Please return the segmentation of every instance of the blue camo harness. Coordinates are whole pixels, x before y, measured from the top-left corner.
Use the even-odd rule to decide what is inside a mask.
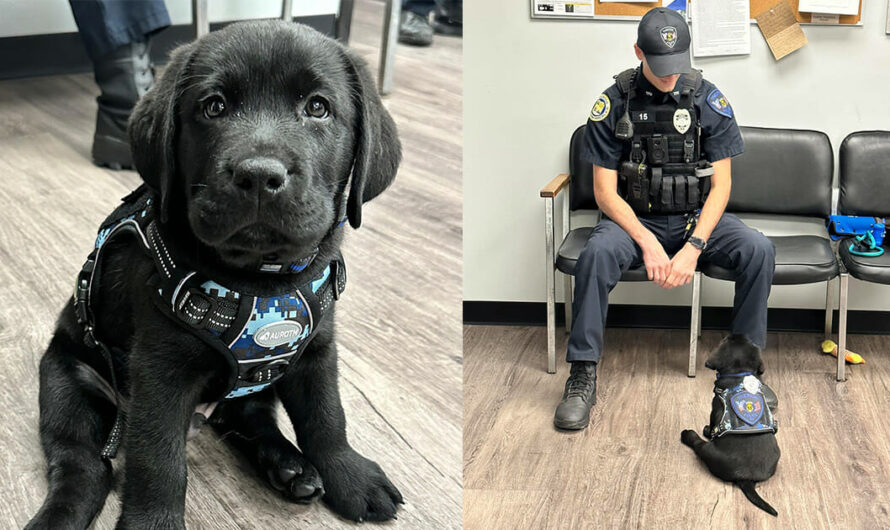
[[[217,350],[230,365],[230,377],[224,399],[236,398],[263,390],[283,376],[288,366],[298,359],[345,288],[346,272],[342,256],[330,262],[321,273],[295,290],[271,296],[255,296],[233,291],[196,272],[178,267],[163,240],[153,216],[151,192],[143,186],[124,198],[122,203],[101,225],[94,247],[78,276],[74,299],[76,314],[85,331],[84,342],[91,348],[99,347],[109,365],[114,391],[118,393],[112,352],[96,337],[95,320],[90,303],[104,248],[109,241],[125,233],[135,234],[145,251],[154,261],[156,272],[148,283],[156,288],[158,296],[151,298],[161,312]],[[294,263],[262,263],[258,271],[272,273],[298,273],[310,265],[317,254],[318,250]],[[120,442],[121,430],[120,407],[119,414],[102,456],[112,459]]]
[[[746,434],[773,433],[777,432],[778,424],[764,396],[763,389],[766,385],[750,372],[735,374],[718,374],[718,379],[728,377],[743,377],[742,381],[730,388],[720,388],[715,381],[714,394],[722,401],[723,413],[717,423],[709,425],[707,434],[709,438],[714,439],[729,434]],[[749,381],[749,377],[754,379],[756,383]]]

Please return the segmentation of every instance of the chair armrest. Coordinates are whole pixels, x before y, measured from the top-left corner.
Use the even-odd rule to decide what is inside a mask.
[[[545,187],[540,190],[540,197],[545,198],[554,198],[562,189],[566,187],[569,182],[569,174],[563,173],[558,175],[548,183]]]

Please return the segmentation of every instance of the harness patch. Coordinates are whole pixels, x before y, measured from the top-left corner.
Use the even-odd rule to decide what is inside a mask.
[[[755,426],[762,417],[765,404],[762,396],[753,394],[746,391],[732,396],[731,400],[733,410],[737,416],[749,425]]]
[[[603,120],[608,116],[611,106],[609,98],[605,94],[601,94],[595,102],[590,112],[589,118],[591,121],[598,122]]]
[[[728,101],[719,89],[715,88],[708,94],[707,101],[708,105],[717,113],[725,117],[732,118],[733,116],[733,111]]]

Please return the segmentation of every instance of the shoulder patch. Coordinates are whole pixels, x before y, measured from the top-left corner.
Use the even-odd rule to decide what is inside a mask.
[[[589,120],[596,122],[601,121],[607,117],[611,108],[609,97],[604,93],[598,97],[590,111]]]
[[[721,115],[729,118],[733,118],[733,111],[728,101],[719,89],[715,88],[707,95],[707,103],[714,111]]]

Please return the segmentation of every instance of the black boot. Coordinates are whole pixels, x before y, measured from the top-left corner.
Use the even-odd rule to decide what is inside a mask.
[[[596,401],[596,363],[579,361],[572,363],[570,375],[566,382],[564,394],[561,402],[556,409],[554,420],[554,424],[558,429],[577,430],[586,428],[589,422],[589,411]]]
[[[416,46],[428,46],[432,43],[433,37],[433,31],[428,18],[408,10],[403,10],[400,15],[399,36],[398,40],[403,43]]]
[[[101,90],[101,95],[97,98],[98,110],[92,152],[95,164],[113,169],[132,168],[133,164],[127,133],[127,121],[138,99],[154,85],[154,74],[149,55],[149,41],[144,42],[134,42],[116,49],[94,64],[95,79]]]

